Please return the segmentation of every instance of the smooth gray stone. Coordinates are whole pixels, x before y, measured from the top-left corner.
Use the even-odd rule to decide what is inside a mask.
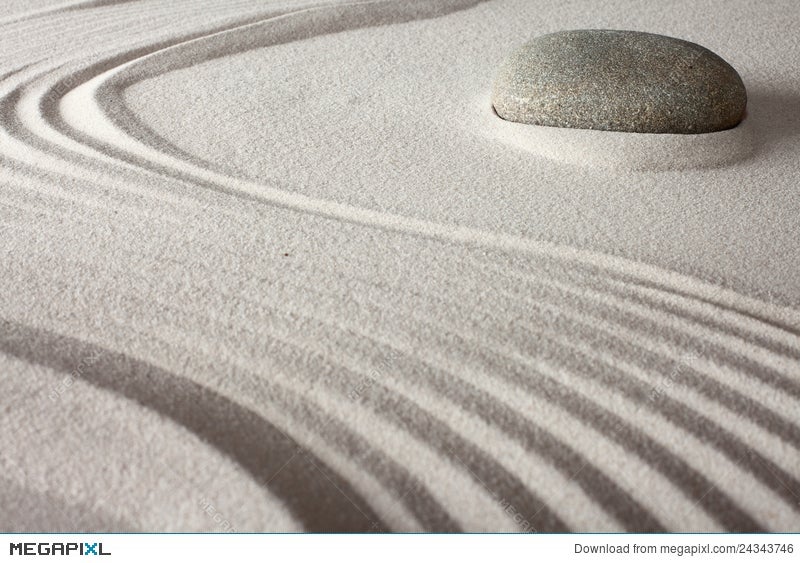
[[[555,33],[535,38],[510,56],[501,69],[494,84],[492,100],[496,112],[503,119],[521,123],[560,127],[650,133],[704,133],[733,128],[743,119],[747,99],[744,84],[735,69],[711,51],[697,44],[661,35],[630,31],[596,30],[578,30]]]

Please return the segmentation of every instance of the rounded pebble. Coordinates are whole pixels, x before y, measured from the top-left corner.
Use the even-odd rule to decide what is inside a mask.
[[[559,127],[647,133],[706,133],[732,128],[742,121],[747,100],[745,87],[737,71],[720,57],[702,46],[676,38],[641,32],[605,30],[578,30],[560,32],[535,38],[513,53],[501,68],[494,85],[492,100],[496,113],[505,120],[529,124]]]

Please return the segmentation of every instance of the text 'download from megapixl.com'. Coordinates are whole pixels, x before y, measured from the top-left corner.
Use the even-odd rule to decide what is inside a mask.
[[[795,547],[793,543],[775,542],[732,543],[726,542],[702,542],[681,544],[667,543],[633,542],[616,544],[606,543],[601,544],[588,542],[582,543],[574,542],[572,554],[597,556],[604,555],[669,556],[688,557],[722,555],[730,556],[735,555],[794,555]]]

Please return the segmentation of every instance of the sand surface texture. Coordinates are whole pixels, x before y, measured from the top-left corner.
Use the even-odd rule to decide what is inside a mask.
[[[559,2],[451,0],[331,1],[11,1],[0,13],[0,530],[227,531],[415,531],[800,530],[800,9],[795,1],[777,2]],[[490,94],[496,70],[509,53],[535,35],[579,28],[631,29],[680,37],[712,49],[739,70],[749,94],[746,118],[738,128],[703,136],[649,135],[548,128],[504,122],[491,112]]]

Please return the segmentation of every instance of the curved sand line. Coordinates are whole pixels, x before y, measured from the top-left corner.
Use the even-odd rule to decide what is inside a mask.
[[[476,346],[480,347],[480,343],[474,342],[464,348],[466,350]],[[735,529],[749,529],[753,528],[752,524],[751,526],[739,526]],[[445,333],[450,333],[453,329],[450,327],[443,327]],[[209,320],[204,320],[201,324],[207,324]],[[285,346],[288,344],[284,341],[281,346]],[[325,338],[321,338],[322,341],[326,340]],[[712,497],[708,497],[709,499]]]
[[[185,378],[171,374],[152,365],[67,337],[0,319],[2,326],[0,348],[6,354],[68,373],[86,357],[97,357],[97,361],[85,369],[81,376],[96,386],[109,389],[160,413],[194,432],[231,457],[251,473],[258,482],[267,483],[270,490],[285,502],[294,515],[310,530],[329,531],[331,522],[336,522],[341,530],[372,531],[383,529],[384,525],[364,500],[322,462],[284,433],[253,412],[222,396]],[[232,423],[240,430],[235,435],[230,433]],[[291,467],[285,471],[285,459],[292,459]],[[185,404],[175,402],[174,397],[184,397]]]
[[[749,529],[753,527],[751,525],[750,528],[743,526],[736,529]],[[448,328],[445,329],[448,331],[453,330],[448,327]],[[471,346],[474,346],[476,344],[471,344]],[[204,323],[207,322],[209,321],[204,321]],[[284,345],[286,344],[285,342]],[[763,475],[762,476],[763,478]]]
[[[118,58],[97,65],[88,71],[61,80],[41,94],[39,106],[50,126],[85,145],[94,146],[101,152],[140,156],[131,162],[138,166],[150,169],[156,163],[158,172],[174,175],[179,179],[187,180],[228,192],[230,184],[235,184],[240,195],[302,211],[378,227],[416,233],[420,235],[514,251],[532,252],[596,267],[634,279],[636,284],[650,284],[678,294],[706,300],[717,306],[723,306],[744,315],[765,321],[762,311],[770,315],[768,323],[800,335],[800,314],[792,309],[768,303],[674,272],[665,271],[653,266],[612,256],[588,252],[578,249],[456,226],[442,225],[341,205],[334,202],[318,200],[249,182],[235,180],[164,155],[132,138],[123,137],[125,143],[121,145],[119,132],[107,128],[104,124],[96,130],[101,136],[78,133],[74,127],[66,126],[59,108],[67,84],[82,84],[69,92],[75,92],[89,88],[88,99],[81,99],[83,111],[88,107],[96,104],[104,118],[117,125],[113,118],[103,113],[97,90],[132,63],[136,62],[149,49],[144,49],[121,57],[130,61],[117,67]],[[112,137],[116,142],[87,142],[93,138]],[[231,31],[215,32],[211,36],[236,31],[239,26],[234,26]],[[160,54],[159,48],[147,55]],[[125,84],[132,84],[126,77]]]

